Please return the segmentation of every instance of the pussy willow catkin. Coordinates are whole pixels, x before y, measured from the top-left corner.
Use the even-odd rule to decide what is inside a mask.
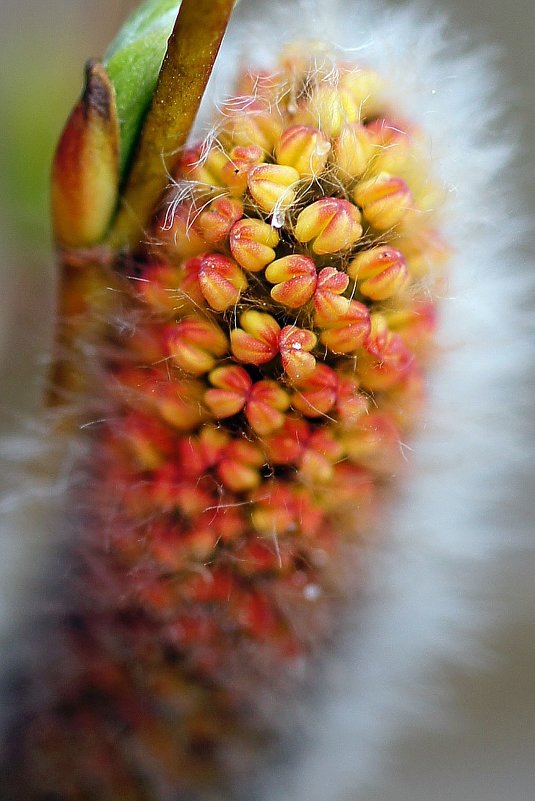
[[[347,570],[347,544],[367,541],[377,492],[401,469],[403,441],[417,420],[425,394],[425,372],[433,346],[437,298],[449,249],[439,230],[443,188],[432,173],[425,134],[383,95],[383,78],[364,63],[334,55],[328,45],[287,45],[271,71],[244,70],[234,96],[215,114],[210,138],[185,149],[158,211],[140,245],[99,259],[94,250],[65,257],[82,270],[87,263],[102,270],[105,281],[73,281],[69,296],[77,315],[72,349],[78,362],[65,394],[76,399],[64,414],[82,420],[81,478],[69,499],[77,510],[75,564],[63,626],[62,659],[55,675],[44,679],[50,691],[14,740],[13,757],[21,798],[65,801],[162,799],[212,784],[223,786],[237,759],[258,748],[275,723],[276,698],[285,704],[307,661],[330,636],[341,594],[361,582],[356,561]],[[92,290],[99,299],[85,304]]]

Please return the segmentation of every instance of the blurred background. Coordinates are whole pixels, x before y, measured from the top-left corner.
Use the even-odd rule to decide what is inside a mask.
[[[11,429],[38,405],[44,358],[50,338],[55,276],[48,229],[48,178],[54,144],[81,87],[83,62],[89,57],[101,55],[126,13],[137,4],[128,0],[0,0],[0,46],[4,65],[0,75],[0,106],[2,117],[0,146],[0,423],[4,432]],[[489,659],[471,671],[452,667],[443,677],[452,690],[453,723],[431,734],[410,733],[394,747],[394,762],[380,789],[365,795],[368,801],[533,801],[535,793],[535,557],[529,549],[503,556],[492,592],[496,622],[484,637]],[[533,171],[535,148],[535,5],[532,0],[446,0],[434,2],[450,16],[455,27],[467,33],[477,44],[486,43],[499,47],[507,98],[521,137],[518,162],[522,194],[535,215]],[[511,484],[509,502],[504,512],[504,532],[509,536],[520,530],[530,533],[535,515],[535,466],[524,464]],[[529,269],[534,240],[526,242],[524,264],[520,259],[519,270]],[[533,376],[527,376],[531,398],[535,397]],[[534,298],[526,297],[526,310],[535,308]],[[526,424],[535,440],[533,419]],[[346,801],[365,801],[355,796]]]

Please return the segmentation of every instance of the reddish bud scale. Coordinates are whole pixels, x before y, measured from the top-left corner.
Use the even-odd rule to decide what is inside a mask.
[[[79,801],[96,774],[101,801],[144,801],[164,786],[199,784],[199,775],[212,772],[230,740],[251,735],[239,711],[255,708],[266,676],[297,674],[292,668],[328,631],[333,600],[344,588],[335,585],[343,538],[364,536],[375,484],[400,469],[399,440],[422,400],[422,358],[429,356],[435,309],[433,297],[438,235],[406,211],[419,201],[420,185],[396,173],[396,164],[414,157],[410,125],[399,134],[378,121],[387,119],[376,74],[356,66],[327,67],[298,47],[285,52],[278,70],[269,75],[249,73],[241,81],[241,99],[228,105],[217,124],[218,143],[185,151],[176,179],[191,182],[191,197],[174,205],[172,186],[167,214],[156,219],[148,244],[137,251],[122,287],[120,312],[108,322],[96,391],[97,411],[87,402],[87,420],[106,418],[101,425],[86,427],[92,484],[77,490],[91,528],[80,547],[85,574],[80,630],[71,640],[76,668],[71,669],[68,712],[61,703],[31,729],[38,767],[29,771],[28,787],[43,783],[42,776],[72,776],[72,787],[44,782],[38,791]],[[142,783],[129,757],[138,749],[148,754]],[[108,737],[110,728],[131,733],[134,743]],[[424,271],[430,276],[425,303],[419,301]],[[86,698],[99,696],[102,707],[90,706]],[[101,415],[106,401],[113,411]]]

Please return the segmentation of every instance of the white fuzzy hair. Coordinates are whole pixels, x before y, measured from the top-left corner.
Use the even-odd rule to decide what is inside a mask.
[[[517,212],[510,169],[513,134],[506,124],[492,54],[473,51],[468,40],[452,32],[442,18],[421,4],[391,8],[368,0],[293,0],[258,3],[241,0],[226,37],[196,131],[206,134],[215,104],[230,94],[238,66],[272,67],[281,46],[295,40],[323,40],[334,43],[345,60],[368,64],[382,73],[395,107],[430,133],[435,169],[448,188],[445,231],[454,250],[449,287],[442,304],[442,322],[438,337],[442,352],[434,368],[430,400],[420,432],[407,449],[410,472],[387,517],[385,537],[368,558],[369,584],[364,602],[348,618],[342,644],[325,669],[323,697],[311,702],[305,745],[258,790],[258,801],[286,798],[296,801],[365,801],[367,784],[385,762],[389,743],[410,724],[428,725],[441,707],[440,669],[449,662],[468,663],[479,653],[478,634],[490,618],[486,586],[502,547],[521,543],[520,532],[504,531],[497,511],[511,476],[527,456],[521,444],[522,379],[529,360],[528,342],[518,309],[527,284],[515,260],[526,225]],[[4,587],[3,616],[13,620],[22,596],[12,578]],[[32,536],[25,551],[17,548],[19,565],[23,565],[34,548]]]

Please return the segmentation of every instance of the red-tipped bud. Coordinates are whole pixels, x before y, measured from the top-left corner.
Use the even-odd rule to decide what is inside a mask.
[[[246,370],[238,366],[224,366],[211,371],[209,378],[211,383],[215,388],[207,391],[205,395],[205,401],[216,418],[221,419],[235,415],[242,410],[248,398],[253,382]]]
[[[311,331],[291,325],[283,328],[280,334],[279,341],[279,346],[283,367],[286,373],[291,381],[299,381],[312,373],[316,365],[315,357],[309,352],[315,347],[317,340],[316,335]]]
[[[304,478],[315,483],[322,483],[330,481],[333,476],[335,463],[342,458],[344,451],[343,445],[336,441],[328,429],[323,428],[312,433],[302,454],[300,465],[300,471]]]
[[[252,169],[248,176],[248,188],[253,199],[264,213],[271,214],[278,209],[285,210],[295,201],[295,188],[300,178],[299,173],[292,167],[275,164],[262,164]]]
[[[124,422],[124,433],[125,441],[129,449],[134,455],[139,465],[142,470],[155,470],[172,451],[172,439],[169,429],[149,416],[138,413],[131,413]]]
[[[367,397],[360,391],[358,381],[351,375],[339,377],[336,408],[338,418],[343,427],[349,429],[354,427],[360,420],[363,414],[367,413],[369,402]]]
[[[175,313],[181,305],[179,299],[180,291],[179,291],[181,272],[178,268],[164,264],[149,264],[144,270],[142,275],[136,286],[136,290],[141,298],[153,309],[160,314],[170,315]]]
[[[234,356],[241,362],[257,365],[270,361],[277,355],[279,348],[280,327],[274,318],[270,315],[253,310],[249,310],[243,313],[240,318],[241,328],[234,329],[231,333],[231,349]]]
[[[373,391],[382,391],[391,387],[402,379],[410,367],[414,358],[401,337],[397,334],[390,331],[383,315],[375,313],[372,317],[370,334],[365,343],[365,347],[358,361],[358,372],[362,385],[367,389]]]
[[[196,213],[195,207],[190,203],[182,203],[170,208],[162,219],[158,226],[158,238],[153,247],[155,255],[160,256],[163,249],[164,254],[174,262],[200,254],[206,249],[206,244],[203,238],[195,229],[192,224]]]
[[[195,375],[200,375],[211,370],[214,366],[217,357],[221,357],[227,350],[228,346],[227,338],[218,325],[201,318],[191,317],[183,320],[175,325],[169,327],[167,338],[168,352],[174,362],[184,370]]]
[[[222,172],[224,167],[228,161],[228,156],[220,149],[216,147],[211,149],[205,154],[199,147],[186,150],[183,155],[180,165],[180,170],[183,177],[190,181],[194,181],[210,189],[224,186],[224,181]]]
[[[320,175],[325,168],[331,148],[328,138],[320,131],[312,127],[301,125],[295,125],[285,130],[275,148],[275,157],[278,164],[295,168],[301,177],[308,178]]]
[[[164,421],[181,431],[188,431],[195,427],[203,419],[203,412],[201,404],[202,388],[197,382],[188,380],[174,381],[165,381],[156,379],[146,386],[146,393]]]
[[[388,246],[379,246],[361,252],[353,259],[348,268],[348,273],[354,280],[359,282],[359,289],[362,294],[374,300],[384,300],[393,296],[406,287],[409,277],[404,256],[400,251]]]
[[[295,510],[295,506],[292,495],[288,487],[282,482],[274,482],[263,488],[254,494],[259,496],[257,500],[253,495],[254,504],[251,516],[253,527],[261,534],[265,534],[269,536],[279,536],[293,532],[297,529]]]
[[[219,254],[208,253],[198,259],[198,281],[202,294],[211,307],[217,311],[224,311],[237,303],[243,290],[247,289],[247,281],[242,271],[234,261],[223,255]]]
[[[282,429],[267,440],[266,445],[268,455],[274,464],[285,465],[298,464],[309,440],[311,430],[309,424],[304,420],[297,418],[289,417],[286,420]]]
[[[356,301],[350,301],[347,310],[343,315],[324,324],[320,339],[333,353],[342,354],[355,352],[362,346],[370,331],[370,315],[367,307]]]
[[[360,212],[354,204],[339,198],[327,197],[319,200],[306,207],[298,216],[294,232],[296,239],[300,242],[305,243],[312,242],[311,246],[314,253],[321,255],[339,252],[349,248],[362,236],[362,227],[360,223]]]
[[[292,398],[292,407],[308,417],[320,417],[328,413],[334,406],[337,400],[338,384],[338,378],[334,370],[324,364],[317,364],[313,372],[306,378],[294,384],[295,392]]]
[[[206,300],[201,288],[199,280],[199,273],[203,257],[193,257],[184,263],[180,271],[180,281],[179,286],[181,291],[188,302],[195,306],[204,306]]]
[[[216,418],[220,419],[232,416],[238,413],[245,407],[246,418],[255,432],[261,436],[268,434],[281,427],[284,422],[283,412],[289,407],[289,399],[287,394],[276,382],[268,380],[259,381],[254,384],[248,373],[243,368],[236,366],[218,368],[211,373],[209,378],[215,389],[208,390],[205,395],[205,401]]]
[[[333,267],[325,267],[318,274],[316,291],[314,295],[315,323],[320,326],[326,325],[343,315],[348,311],[350,302],[347,298],[343,297],[343,292],[347,289],[349,282],[348,276],[344,273],[337,270]]]
[[[366,127],[358,123],[353,123],[344,126],[334,142],[334,163],[337,168],[342,179],[352,178],[358,178],[366,171],[372,152],[372,147],[370,137]]]
[[[239,200],[231,198],[221,197],[212,201],[209,205],[198,217],[195,221],[194,226],[196,230],[204,240],[207,243],[212,246],[219,246],[226,240],[232,227],[243,215],[243,207]]]
[[[393,176],[383,171],[375,177],[359,183],[355,189],[353,195],[355,202],[360,206],[367,221],[377,230],[384,231],[396,225],[402,220],[412,203],[412,194],[406,182],[401,178]]]
[[[252,145],[248,147],[238,146],[232,149],[229,154],[229,161],[222,170],[222,177],[228,187],[233,195],[240,197],[244,194],[247,188],[247,180],[250,170],[264,161],[264,152],[260,147]]]
[[[240,266],[252,272],[258,272],[275,259],[275,249],[279,242],[279,235],[276,229],[261,220],[251,219],[241,219],[231,228],[229,241],[232,254]]]
[[[343,447],[336,441],[328,430],[324,429],[312,430],[308,423],[300,419],[288,418],[281,430],[268,439],[266,446],[271,460],[275,464],[298,466],[303,476],[310,481],[327,481],[333,476],[333,464],[343,456]]]
[[[225,430],[209,425],[203,427],[198,442],[199,451],[201,459],[201,467],[200,474],[206,470],[215,466],[220,460],[230,440],[230,436]]]
[[[272,262],[265,271],[265,276],[267,280],[275,285],[271,291],[272,298],[283,305],[292,308],[299,308],[306,304],[312,297],[316,288],[317,278],[316,266],[313,260],[305,256],[297,254],[283,257]]]
[[[398,429],[392,421],[390,415],[379,412],[373,412],[362,417],[359,425],[343,438],[344,449],[351,461],[379,472],[383,472],[391,475],[396,472],[401,462],[400,435]]]
[[[417,297],[408,308],[385,311],[384,317],[390,330],[400,335],[407,346],[414,352],[419,354],[423,350],[424,355],[433,348],[432,336],[436,329],[437,323],[437,309],[435,303],[427,299]]]
[[[246,417],[253,430],[260,436],[265,436],[280,428],[284,423],[284,413],[289,406],[290,400],[286,392],[275,381],[265,380],[253,384],[246,407]]]
[[[412,277],[417,279],[428,275],[430,271],[441,265],[451,254],[451,249],[437,230],[424,228],[413,229],[409,232],[400,232],[395,241],[396,246],[405,256],[409,272]]]
[[[258,447],[246,440],[233,440],[225,449],[217,468],[217,474],[225,486],[233,492],[241,492],[253,490],[259,485],[261,479],[259,469],[264,462],[264,455]]]

